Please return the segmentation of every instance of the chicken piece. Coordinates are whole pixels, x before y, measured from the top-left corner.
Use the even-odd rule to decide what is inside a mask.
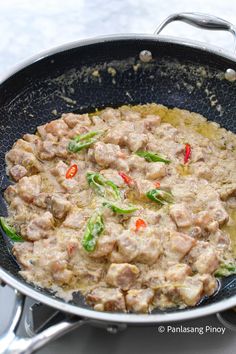
[[[67,113],[62,115],[62,118],[66,124],[67,124],[69,128],[73,129],[77,124],[85,126],[90,126],[91,124],[91,122],[88,114],[81,114]]]
[[[24,166],[20,165],[17,164],[10,168],[9,172],[11,177],[17,182],[18,181],[23,177],[27,175],[27,170]]]
[[[148,140],[148,136],[146,134],[142,134],[131,132],[133,133],[129,133],[126,139],[125,138],[126,144],[132,152],[135,152],[142,148],[147,144]]]
[[[52,174],[57,177],[61,177],[61,176],[65,177],[67,169],[68,169],[68,167],[64,162],[60,160],[56,165],[51,171]]]
[[[58,219],[61,219],[65,217],[69,211],[71,207],[71,203],[63,197],[55,195],[56,196],[52,196],[51,201],[51,211],[54,217]]]
[[[209,273],[211,274],[212,273],[218,268],[219,262],[217,255],[213,247],[209,245],[208,246],[208,247],[202,251],[202,252],[197,259],[193,265],[193,268],[197,270],[198,272],[202,274]]]
[[[161,121],[161,117],[157,115],[147,115],[143,120],[144,125],[145,129],[152,132],[155,131],[156,127],[160,125]]]
[[[178,260],[182,259],[191,249],[196,243],[196,240],[189,236],[183,233],[173,232],[171,233],[170,242],[170,251],[174,253]]]
[[[45,126],[45,130],[47,133],[51,133],[53,135],[57,137],[61,137],[65,136],[68,132],[68,127],[66,123],[61,119],[57,119],[59,120],[50,121],[52,122],[46,124]]]
[[[32,268],[32,263],[30,262],[32,254],[33,254],[33,248],[34,246],[32,242],[15,242],[14,245],[13,250],[13,254],[17,259],[18,262],[26,269]]]
[[[124,296],[120,290],[119,289],[115,289],[102,287],[98,287],[91,291],[86,297],[88,304],[93,305],[95,310],[100,311],[121,311],[126,312],[126,307],[125,303]]]
[[[149,289],[132,289],[127,292],[126,296],[126,300],[127,310],[135,312],[144,313],[145,313],[149,312],[149,308],[154,296],[154,292],[152,289],[148,288]]]
[[[104,235],[100,237],[99,237],[97,241],[96,248],[94,251],[88,254],[91,258],[98,258],[102,257],[107,256],[113,251],[115,244],[116,240],[115,239],[112,235]]]
[[[101,166],[104,167],[108,167],[113,163],[114,163],[118,156],[118,155],[121,151],[119,146],[118,145],[110,144],[105,144],[101,142],[96,142],[98,143],[94,144],[94,158],[96,162],[97,163]]]
[[[127,290],[133,285],[139,274],[139,269],[134,265],[132,265],[128,263],[124,263],[118,264],[112,263],[109,268],[106,276],[106,280],[107,284],[117,287],[121,288],[123,290]]]
[[[192,273],[191,267],[188,265],[183,263],[179,263],[172,266],[166,271],[165,276],[167,281],[175,282],[179,282],[184,280],[187,276],[191,275]]]
[[[28,177],[24,177],[19,180],[18,185],[18,193],[19,195],[25,202],[30,203],[33,201],[34,197],[38,195],[40,193],[41,185],[41,179],[40,175],[35,175]]]
[[[203,293],[203,282],[198,279],[199,278],[191,277],[186,277],[184,281],[178,289],[178,291],[182,299],[186,305],[191,306],[195,306],[200,300]]]
[[[192,225],[192,217],[186,206],[183,204],[176,204],[170,207],[170,215],[171,217],[175,222],[178,227],[183,228],[188,227]]]
[[[53,229],[53,224],[54,222],[52,214],[50,212],[46,212],[40,216],[38,216],[29,222],[29,224],[27,225],[25,230],[21,229],[22,234],[26,236],[27,239],[31,241],[35,241],[45,237],[49,236],[49,231]]]
[[[166,168],[165,163],[161,162],[155,163],[156,162],[152,163],[148,163],[146,166],[146,176],[147,178],[152,180],[155,179],[159,179],[163,178],[166,174]]]

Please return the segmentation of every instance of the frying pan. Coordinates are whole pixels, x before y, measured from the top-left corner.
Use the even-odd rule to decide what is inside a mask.
[[[221,19],[208,15],[196,13],[183,13],[169,16],[153,35],[120,35],[102,37],[90,40],[72,43],[49,51],[26,62],[8,75],[0,84],[0,142],[1,146],[0,155],[1,193],[9,182],[5,174],[5,166],[4,157],[15,141],[25,133],[34,133],[36,127],[58,117],[64,112],[92,112],[96,107],[117,106],[124,104],[132,104],[157,102],[171,107],[177,107],[200,113],[209,119],[236,133],[236,73],[236,60],[234,55],[226,55],[222,50],[196,42],[168,37],[159,36],[160,31],[170,22],[180,20],[201,28],[228,31],[235,35],[236,30],[233,25]],[[221,283],[218,293],[214,296],[203,300],[198,306],[182,310],[174,309],[166,311],[155,310],[150,314],[106,313],[95,311],[88,307],[80,294],[75,294],[72,302],[66,303],[48,291],[27,283],[18,273],[19,267],[12,257],[4,237],[0,237],[0,279],[16,290],[15,313],[8,331],[0,338],[0,353],[30,353],[54,338],[69,330],[86,322],[99,321],[105,325],[114,324],[154,324],[189,319],[216,313],[236,305],[236,277],[232,276],[224,279]],[[15,334],[22,311],[25,295],[72,315],[65,320],[47,329],[43,332],[30,339],[20,338]],[[6,214],[6,207],[1,197],[1,214]]]

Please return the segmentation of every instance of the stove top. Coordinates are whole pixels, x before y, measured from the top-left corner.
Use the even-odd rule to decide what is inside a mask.
[[[63,354],[67,353],[71,354],[75,353],[92,354],[152,354],[156,353],[181,354],[221,354],[231,354],[235,353],[236,341],[235,328],[232,323],[236,321],[236,316],[232,311],[223,313],[220,319],[215,315],[188,321],[167,324],[163,325],[159,324],[151,327],[146,327],[122,326],[118,328],[110,326],[100,328],[99,324],[93,325],[85,325],[76,329],[44,347],[37,352],[40,354]],[[36,303],[31,299],[27,297],[26,301],[23,319],[22,319],[17,333],[22,336],[29,336],[37,332],[46,327],[49,323],[56,322],[62,314],[50,308]],[[4,331],[9,321],[14,301],[14,291],[7,286],[0,288],[0,335]],[[230,326],[235,330],[229,330]]]

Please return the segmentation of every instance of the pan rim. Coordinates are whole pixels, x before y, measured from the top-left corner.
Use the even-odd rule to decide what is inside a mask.
[[[150,324],[163,323],[186,320],[205,316],[219,312],[230,308],[236,306],[236,295],[226,300],[222,300],[218,303],[208,305],[205,307],[194,308],[190,310],[185,310],[173,313],[153,314],[131,314],[100,312],[90,309],[86,309],[55,299],[36,290],[31,288],[26,284],[19,282],[16,278],[0,267],[0,279],[13,288],[30,297],[47,305],[62,311],[84,317],[90,319],[104,321],[110,323]],[[236,63],[236,58],[229,54],[225,54],[224,50],[218,47],[191,40],[169,36],[141,34],[117,34],[113,35],[109,35],[71,42],[46,50],[35,55],[28,59],[24,60],[10,69],[3,77],[0,77],[0,85],[2,85],[5,81],[18,72],[26,67],[51,55],[59,53],[73,48],[113,41],[126,40],[153,40],[160,43],[165,43],[181,45],[189,48],[193,48],[213,54]]]
[[[194,48],[204,52],[204,51],[209,53],[214,54],[222,58],[230,60],[236,63],[236,56],[230,54],[230,52],[225,51],[223,48],[212,45],[198,41],[188,39],[179,37],[161,35],[139,34],[135,33],[127,34],[112,34],[100,36],[95,37],[87,39],[83,39],[67,43],[47,49],[25,59],[14,65],[9,69],[8,69],[4,75],[0,76],[0,86],[7,80],[15,74],[28,66],[48,57],[52,55],[57,54],[61,52],[79,47],[102,43],[106,42],[124,40],[153,40],[157,42],[164,43],[182,45],[189,48]]]
[[[218,313],[233,307],[236,306],[236,295],[226,300],[222,300],[218,303],[207,305],[204,307],[195,307],[195,308],[171,313],[155,314],[141,314],[129,313],[131,314],[121,313],[100,312],[92,309],[86,309],[79,306],[73,305],[41,293],[36,290],[31,288],[26,284],[21,283],[7,272],[0,268],[0,279],[12,288],[17,290],[21,293],[33,299],[64,312],[80,316],[87,319],[103,321],[110,323],[114,323],[147,324],[174,322],[187,320],[206,316]]]

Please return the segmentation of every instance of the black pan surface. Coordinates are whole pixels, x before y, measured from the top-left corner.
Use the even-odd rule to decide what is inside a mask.
[[[199,113],[211,120],[219,123],[224,127],[236,133],[236,84],[224,79],[224,73],[227,68],[236,69],[235,62],[214,53],[176,43],[137,36],[137,37],[100,40],[94,43],[85,44],[45,57],[22,69],[3,82],[0,86],[0,172],[1,194],[8,183],[6,178],[4,157],[15,141],[25,133],[33,133],[38,126],[58,117],[64,112],[90,112],[97,108],[109,106],[118,106],[122,104],[141,104],[154,102]],[[0,267],[22,283],[26,283],[18,274],[18,266],[10,254],[4,239],[0,235]],[[236,277],[232,276],[223,280],[219,291],[215,296],[204,300],[198,306],[203,306],[232,297],[236,295]],[[139,60],[139,52],[145,49],[151,51],[153,58],[151,62],[145,64]],[[83,308],[87,308],[82,296],[75,294],[72,304]],[[0,214],[6,214],[6,208],[1,197],[0,202]],[[46,295],[50,295],[47,290],[37,288],[36,290]],[[28,286],[35,289],[30,283]],[[153,313],[161,312],[157,310]]]

